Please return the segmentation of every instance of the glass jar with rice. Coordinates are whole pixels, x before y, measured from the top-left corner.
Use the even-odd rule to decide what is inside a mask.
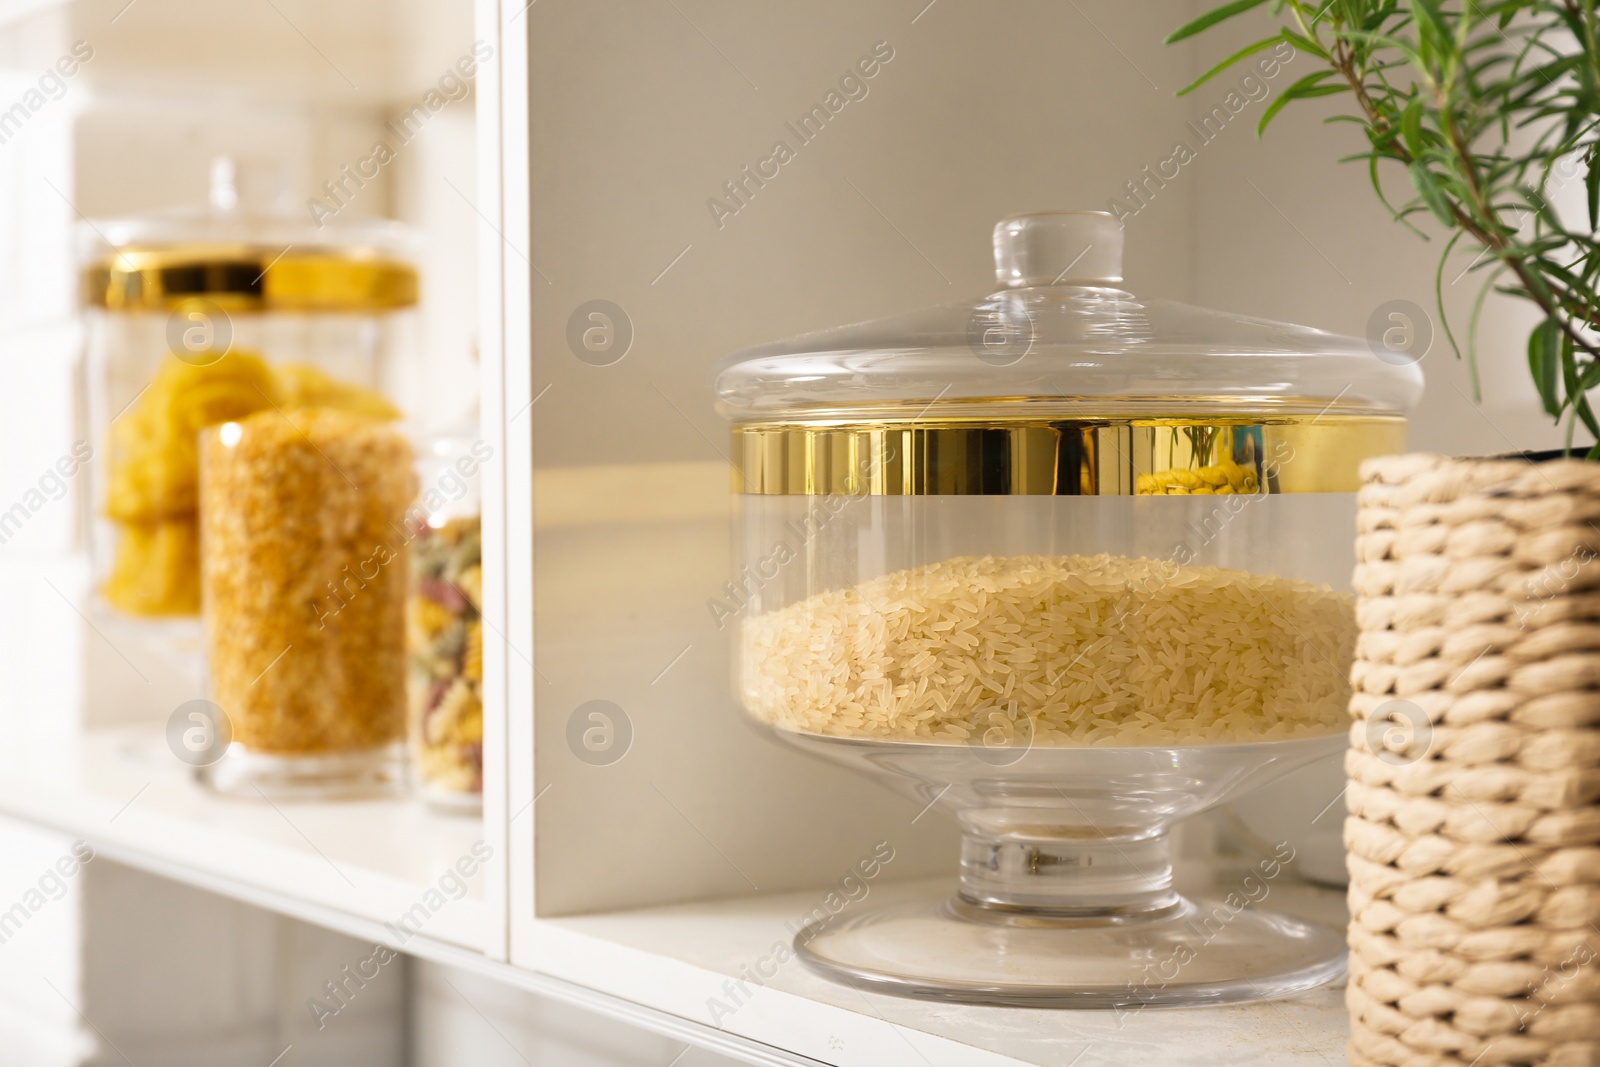
[[[953,811],[964,831],[961,889],[949,903],[910,914],[865,913],[846,927],[801,931],[799,954],[824,972],[919,996],[1025,1004],[1119,1004],[1136,978],[1120,927],[1175,948],[1196,905],[1173,893],[1164,835],[1168,823],[1336,749],[1345,726],[1356,607],[1349,587],[1358,467],[1362,458],[1404,450],[1404,414],[1421,392],[1415,363],[1352,338],[1133,296],[1121,288],[1122,230],[1109,214],[1069,212],[1009,217],[994,230],[999,291],[979,301],[826,331],[735,353],[717,377],[720,406],[731,421],[741,567],[710,606],[719,626],[735,635],[737,692],[745,711],[791,745],[882,774]],[[1338,940],[1274,916],[1270,927],[1239,918],[1182,981],[1165,983],[1154,999],[1180,1003],[1287,992],[1326,980],[1337,968]]]

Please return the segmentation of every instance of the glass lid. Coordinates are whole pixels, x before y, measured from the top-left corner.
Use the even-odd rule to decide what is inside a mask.
[[[213,162],[208,203],[127,218],[86,221],[78,230],[87,304],[115,310],[169,310],[192,300],[209,300],[229,311],[373,311],[413,306],[419,296],[410,229],[390,220],[340,217],[358,179],[348,175],[342,196],[330,190],[327,203],[315,199],[302,206],[290,195],[285,174],[270,161],[220,157]]]
[[[738,351],[721,362],[715,383],[722,412],[737,422],[844,417],[916,417],[929,410],[1001,417],[1059,409],[1073,415],[1214,413],[1400,415],[1419,400],[1424,380],[1415,360],[1356,338],[1157,299],[1141,299],[1121,288],[1123,233],[1114,216],[1103,212],[1049,212],[1006,217],[993,230],[998,291],[980,299],[802,335]]]

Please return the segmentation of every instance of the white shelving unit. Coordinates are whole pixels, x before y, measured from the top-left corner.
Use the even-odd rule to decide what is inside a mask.
[[[468,39],[463,8],[397,0],[217,6],[204,0],[149,0],[144,23],[117,13],[127,0],[63,0],[0,13],[19,26],[56,7],[67,13],[39,53],[60,37],[108,35],[85,84],[137,88],[147,108],[190,115],[185,93],[213,83],[254,113],[299,116],[258,130],[266,149],[297,143],[296,167],[320,175],[385,107],[414,93],[476,39],[494,50],[477,75],[471,135],[441,135],[375,204],[423,220],[446,273],[475,254],[476,316],[457,277],[424,316],[457,371],[476,345],[484,434],[499,461],[485,466],[485,807],[482,821],[434,814],[415,801],[272,805],[220,799],[201,790],[163,747],[164,700],[137,688],[105,648],[87,659],[107,672],[29,712],[76,725],[0,751],[0,815],[80,839],[129,866],[369,941],[386,941],[422,908],[403,950],[745,1062],[767,1064],[1299,1065],[1340,1061],[1347,1028],[1340,989],[1239,1008],[1118,1013],[977,1008],[883,997],[825,981],[792,962],[757,990],[734,986],[872,841],[893,840],[899,859],[872,896],[887,899],[953,873],[952,832],[905,799],[768,743],[741,725],[726,696],[726,644],[703,607],[728,575],[729,494],[705,377],[716,356],[742,344],[984,290],[988,224],[1014,209],[1101,204],[1162,152],[1191,105],[1170,99],[1198,61],[1156,42],[1199,5],[1175,0],[1132,14],[1116,4],[929,5],[835,1],[762,11],[723,2],[572,5],[476,0]],[[719,226],[703,202],[877,40],[897,49],[866,97],[740,216]],[[1211,177],[1173,184],[1129,237],[1133,264],[1150,291],[1183,298],[1219,284],[1193,268]],[[633,350],[614,368],[582,364],[566,348],[571,309],[595,297],[616,301],[633,317]],[[609,766],[580,761],[566,741],[573,708],[598,696],[629,710],[633,747]],[[164,43],[199,26],[220,41],[251,34],[269,59],[234,67],[223,48],[189,62]],[[1342,923],[1341,894],[1283,882],[1271,905],[1328,923]],[[60,161],[90,202],[109,195],[105,153]],[[477,862],[457,900],[449,875],[465,857]]]

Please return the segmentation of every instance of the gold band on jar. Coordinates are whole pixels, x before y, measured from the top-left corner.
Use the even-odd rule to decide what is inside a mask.
[[[226,311],[379,311],[414,306],[419,298],[416,268],[378,252],[266,249],[242,246],[220,246],[213,248],[122,250],[85,269],[85,297],[89,305],[120,311],[167,311],[196,300],[209,300]]]
[[[732,428],[734,492],[765,495],[1162,495],[1261,493],[1354,492],[1359,486],[1359,465],[1365,458],[1405,451],[1405,421],[1396,417],[1310,415],[1200,422],[1176,419],[1029,421],[906,420],[902,422],[749,424]]]

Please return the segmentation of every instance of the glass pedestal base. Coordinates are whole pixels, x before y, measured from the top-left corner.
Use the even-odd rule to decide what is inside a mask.
[[[1167,748],[1028,745],[1014,751],[959,744],[843,738],[778,729],[775,736],[808,752],[902,784],[926,810],[938,805],[951,813],[961,829],[959,890],[954,897],[921,896],[904,903],[861,905],[803,928],[795,937],[796,954],[818,972],[859,988],[935,1000],[1026,1007],[1135,1008],[1230,1003],[1298,994],[1339,977],[1346,961],[1343,932],[1267,911],[1268,885],[1295,856],[1283,841],[1232,886],[1216,885],[1222,899],[1182,897],[1175,889],[1168,831],[1172,825],[1345,747],[1343,735]]]
[[[796,953],[806,964],[826,976],[857,987],[890,994],[963,1003],[1041,1008],[1060,1007],[1129,1009],[1230,1003],[1286,996],[1310,990],[1339,977],[1344,972],[1346,947],[1341,932],[1247,906],[1236,909],[1224,901],[1175,898],[1171,906],[1135,917],[1078,919],[996,910],[955,899],[930,898],[875,907],[803,928],[795,937]]]
[[[366,750],[308,755],[285,755],[252,751],[235,742],[217,762],[197,769],[199,780],[220,793],[257,799],[284,800],[361,799],[395,796],[407,791],[405,748],[399,743]]]

